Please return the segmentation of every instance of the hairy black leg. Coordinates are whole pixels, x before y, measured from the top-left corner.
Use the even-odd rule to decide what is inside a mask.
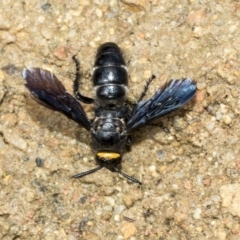
[[[137,103],[141,101],[146,94],[147,91],[151,83],[156,77],[155,75],[152,75],[149,79],[144,87],[144,89],[139,98],[137,102]]]
[[[81,77],[80,70],[80,65],[79,61],[76,56],[75,54],[72,58],[75,63],[76,68],[76,72],[75,77],[73,84],[73,91],[77,99],[82,102],[87,104],[91,104],[95,102],[94,101],[93,99],[82,95],[79,91],[79,87],[81,84],[81,80],[80,82]]]
[[[148,80],[146,83],[146,86],[145,84],[144,89],[141,94],[137,102],[138,103],[143,99],[146,94],[147,91],[151,83],[156,77],[155,75],[152,75]],[[134,112],[135,112],[137,104],[133,104],[134,106],[131,114],[132,116]]]

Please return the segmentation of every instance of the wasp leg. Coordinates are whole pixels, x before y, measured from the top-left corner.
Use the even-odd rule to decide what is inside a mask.
[[[138,103],[141,101],[146,94],[147,91],[151,83],[156,77],[155,75],[152,75],[149,79],[144,87],[144,89],[139,98],[137,102]]]
[[[80,63],[75,54],[72,58],[75,63],[76,68],[76,72],[75,77],[73,84],[73,91],[77,99],[82,102],[87,104],[91,104],[94,103],[94,99],[84,96],[79,92],[79,86],[83,83],[79,80],[81,79],[80,67]]]
[[[151,83],[156,77],[155,75],[152,75],[148,80],[146,83],[146,86],[145,84],[144,89],[139,98],[137,102],[138,103],[143,99],[146,94],[147,91]],[[132,109],[131,115],[133,115],[136,109],[137,104],[134,104],[133,111]]]

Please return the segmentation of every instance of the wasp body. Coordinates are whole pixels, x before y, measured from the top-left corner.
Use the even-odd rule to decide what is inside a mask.
[[[35,100],[41,104],[53,110],[59,111],[71,119],[75,121],[91,133],[93,150],[96,152],[96,160],[99,167],[74,175],[75,178],[82,177],[98,170],[104,167],[112,171],[116,171],[131,181],[141,184],[138,180],[120,171],[117,165],[121,163],[121,156],[126,149],[130,144],[130,134],[140,127],[149,123],[153,120],[167,114],[180,107],[193,98],[196,92],[196,82],[188,78],[176,80],[172,80],[157,91],[151,99],[144,101],[142,99],[145,95],[148,87],[154,76],[149,80],[137,104],[133,105],[127,103],[127,94],[128,74],[125,62],[120,48],[114,43],[109,42],[101,45],[98,49],[94,65],[92,78],[95,91],[95,98],[93,99],[82,95],[79,91],[79,80],[80,76],[79,69],[79,63],[76,57],[73,58],[76,64],[76,77],[74,81],[74,88],[75,97],[68,93],[65,88],[55,75],[48,71],[37,68],[23,69],[23,76],[27,83],[25,85],[31,93]],[[95,117],[91,120],[89,120],[79,101],[86,103],[95,103]]]

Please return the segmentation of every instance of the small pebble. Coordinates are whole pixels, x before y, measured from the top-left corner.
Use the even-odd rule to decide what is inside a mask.
[[[223,115],[222,119],[225,124],[227,125],[231,124],[232,120],[230,116],[228,115]]]
[[[67,55],[65,47],[61,47],[57,48],[54,52],[53,55],[60,60],[62,60],[62,61],[66,59]]]
[[[103,13],[101,9],[97,8],[96,11],[96,13],[97,17],[101,18],[103,15]]]
[[[198,209],[195,209],[193,216],[194,219],[200,219],[201,217],[202,210],[200,208],[196,208]]]
[[[220,187],[220,193],[222,200],[222,206],[225,208],[234,216],[240,217],[240,185],[239,183],[235,183],[233,184],[227,184]]]
[[[89,240],[100,240],[100,238],[94,233],[88,233],[90,232],[86,233],[85,232],[84,239]]]
[[[29,202],[30,202],[34,201],[36,197],[34,192],[29,190],[27,190],[25,194],[25,199]]]
[[[124,203],[128,209],[129,208],[132,207],[134,202],[133,201],[132,197],[129,195],[124,195],[123,199]]]
[[[126,207],[123,205],[116,205],[114,208],[114,214],[116,215],[120,215]]]
[[[19,133],[15,130],[4,130],[4,138],[8,143],[13,145],[13,146],[22,150],[25,150],[27,147],[27,142],[22,138],[21,138]]]
[[[126,239],[127,239],[136,234],[136,230],[137,230],[135,225],[134,223],[126,222],[128,223],[124,223],[123,227],[122,225],[122,229],[121,229],[125,240]]]
[[[53,37],[53,33],[54,33],[53,29],[50,28],[45,25],[44,25],[40,28],[40,32],[43,37],[47,39],[51,39]]]

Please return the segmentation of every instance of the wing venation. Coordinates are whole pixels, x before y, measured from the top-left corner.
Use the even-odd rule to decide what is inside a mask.
[[[66,90],[62,83],[58,80],[56,76],[49,71],[38,68],[31,68],[29,69],[23,69],[22,75],[26,82],[25,86],[30,92],[34,99],[35,100],[46,107],[53,110],[58,111],[66,115],[66,116],[80,124],[83,127],[88,130],[90,130],[91,124],[84,110],[78,101],[70,94]]]
[[[167,83],[154,94],[153,97],[145,101],[140,101],[136,106],[130,118],[127,123],[127,131],[130,132],[143,125],[148,123],[157,118],[159,118],[181,107],[187,102],[193,98],[196,92],[196,82],[188,78],[184,78],[186,79],[181,79],[177,80],[173,79]]]

